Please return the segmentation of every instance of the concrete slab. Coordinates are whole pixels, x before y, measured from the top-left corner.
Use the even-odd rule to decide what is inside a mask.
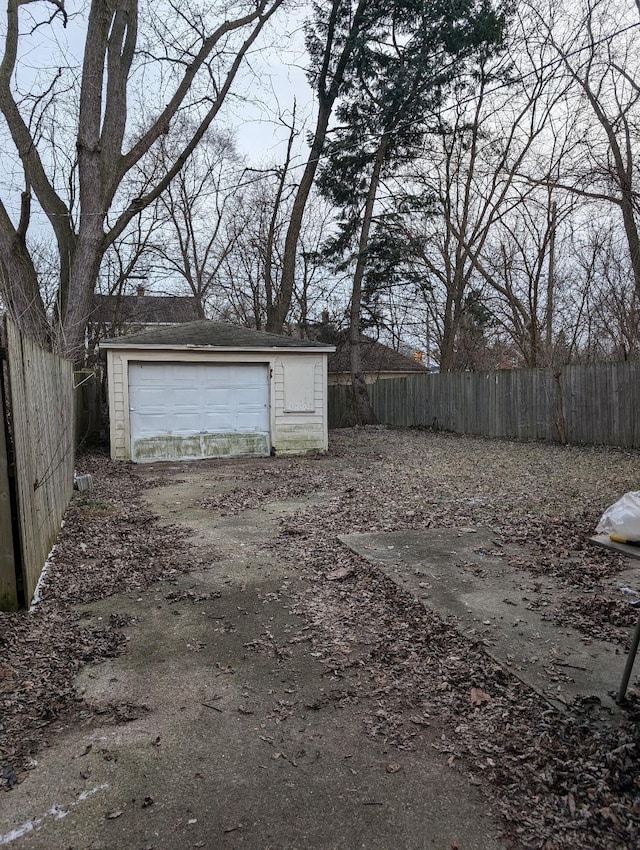
[[[344,535],[339,539],[352,550],[380,568],[394,582],[408,591],[426,607],[442,615],[457,618],[460,634],[483,643],[488,654],[547,699],[554,707],[561,707],[577,697],[597,696],[609,709],[616,710],[615,698],[623,672],[625,657],[620,647],[598,640],[589,640],[575,629],[558,626],[544,616],[556,587],[552,581],[509,566],[507,554],[522,552],[515,546],[501,546],[487,529],[449,529]]]
[[[598,534],[589,538],[591,542],[600,547],[619,552],[627,557],[634,559],[640,559],[640,543],[624,543],[611,540],[609,534]]]
[[[201,546],[212,545],[225,556],[207,568],[142,592],[113,596],[84,607],[87,625],[108,621],[112,613],[131,622],[126,628],[127,653],[83,670],[77,681],[78,692],[106,713],[57,735],[37,758],[39,764],[3,800],[0,809],[0,845],[23,850],[173,850],[177,847],[234,850],[326,850],[332,848],[443,850],[456,846],[471,850],[502,850],[498,827],[480,791],[431,746],[439,739],[437,725],[422,729],[414,751],[398,751],[363,734],[364,706],[341,705],[334,692],[349,686],[346,680],[333,679],[309,647],[305,623],[292,605],[298,578],[294,563],[275,559],[264,547],[264,540],[277,533],[278,521],[300,503],[292,501],[223,518],[193,507],[198,481],[192,476],[184,485],[147,490],[146,498],[166,522],[189,524]],[[131,722],[117,724],[110,717],[112,706],[134,706]]]

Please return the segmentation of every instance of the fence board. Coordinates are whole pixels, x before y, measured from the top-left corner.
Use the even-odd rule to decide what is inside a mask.
[[[15,610],[18,606],[18,601],[12,525],[10,489],[8,456],[5,433],[5,415],[2,388],[0,386],[0,610]],[[2,382],[2,359],[0,355],[0,382]]]
[[[12,432],[15,460],[18,518],[22,575],[26,603],[31,601],[41,572],[58,533],[63,515],[72,494],[74,457],[73,423],[74,419],[73,375],[71,362],[46,351],[19,332],[13,323],[7,318],[7,355],[8,359]]]
[[[373,407],[379,422],[398,427],[430,427],[459,433],[518,439],[634,447],[640,447],[640,361],[565,366],[559,373],[549,369],[502,370],[494,372],[459,373],[414,375],[404,378],[380,380],[369,387]],[[349,401],[351,390],[349,386],[329,388],[329,427],[340,427],[349,423]]]

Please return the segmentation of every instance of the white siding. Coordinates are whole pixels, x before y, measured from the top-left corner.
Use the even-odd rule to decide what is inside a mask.
[[[287,354],[280,351],[274,368],[275,425],[272,442],[277,454],[293,454],[311,451],[327,451],[326,410],[326,355],[310,354]],[[305,380],[304,390],[295,386],[295,382]],[[296,410],[287,409],[293,406],[298,406]]]

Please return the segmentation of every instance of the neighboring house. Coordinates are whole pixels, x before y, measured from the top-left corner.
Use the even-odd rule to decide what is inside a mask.
[[[144,287],[139,286],[136,295],[105,295],[95,294],[94,299],[94,309],[91,316],[88,332],[88,339],[90,351],[102,339],[106,337],[112,338],[126,334],[139,332],[147,328],[180,324],[197,320],[203,318],[196,299],[192,296],[166,296],[145,294]]]
[[[326,451],[328,443],[327,394],[327,359],[335,347],[324,343],[265,333],[222,323],[202,320],[184,324],[150,329],[145,332],[103,340],[99,347],[107,353],[111,455],[113,459],[141,462],[236,456],[261,456]]]
[[[418,373],[423,374],[429,372],[420,360],[403,355],[389,347],[367,336],[362,336],[361,341],[361,354],[364,380],[368,383],[373,383],[382,379],[402,377]],[[328,358],[328,385],[351,383],[350,362],[350,348],[348,332],[341,332],[335,336],[336,351]]]

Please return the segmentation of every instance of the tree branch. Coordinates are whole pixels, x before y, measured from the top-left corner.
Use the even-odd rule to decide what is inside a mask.
[[[112,244],[133,217],[156,200],[166,189],[174,178],[181,170],[203,137],[219,111],[230,88],[245,55],[255,41],[269,17],[274,13],[283,0],[274,0],[273,4],[266,14],[260,18],[238,51],[217,97],[190,140],[165,174],[151,191],[134,199],[120,216],[105,237],[105,246]],[[130,162],[129,169],[145,151],[140,150],[141,141],[131,151],[137,153],[132,158],[131,154],[123,157],[123,161]],[[160,134],[159,130],[156,136],[146,134],[144,138],[157,138]],[[265,7],[263,1],[260,8]],[[252,15],[249,20],[256,17]],[[157,121],[155,127],[159,126]]]

